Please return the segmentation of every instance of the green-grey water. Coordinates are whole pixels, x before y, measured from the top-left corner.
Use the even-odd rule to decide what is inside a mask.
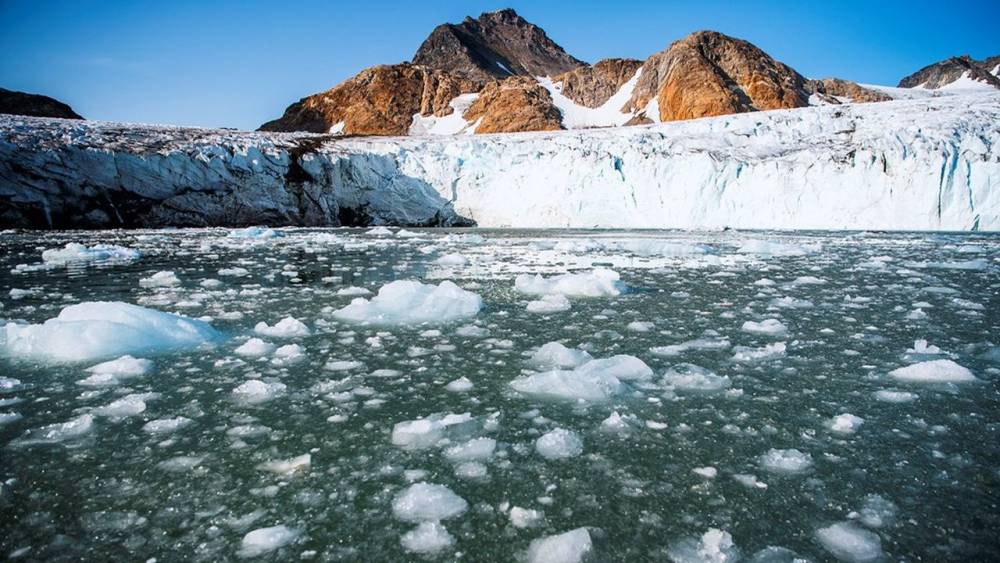
[[[586,561],[747,560],[864,560],[832,549],[816,531],[845,522],[883,559],[921,561],[997,560],[1000,517],[1000,238],[991,235],[521,231],[417,231],[411,236],[377,236],[361,230],[285,230],[276,238],[233,238],[224,230],[115,232],[5,233],[0,237],[0,318],[40,324],[73,303],[118,301],[206,320],[222,335],[208,344],[167,352],[133,354],[153,361],[150,372],[101,385],[85,384],[89,367],[114,357],[64,363],[19,355],[0,339],[0,552],[24,560],[227,560],[240,558],[244,535],[256,529],[286,525],[293,537],[259,557],[278,561],[529,560],[531,541],[585,527],[592,542]],[[623,381],[619,391],[602,400],[542,398],[513,391],[509,382],[540,370],[529,360],[537,348],[553,340],[601,359],[627,353],[648,364],[653,377]],[[334,313],[358,297],[337,291],[356,286],[372,291],[399,279],[455,283],[483,298],[479,314],[450,322],[367,325],[338,320]],[[444,485],[468,505],[440,522],[452,540],[427,554],[406,549],[400,539],[418,525],[393,511],[393,502],[415,481]],[[571,309],[545,314],[525,310],[532,297],[514,290],[515,275],[588,272],[595,266],[617,271],[624,287],[619,295],[569,298]],[[470,421],[447,429],[441,442],[418,450],[392,443],[396,424],[447,413],[469,415]],[[137,260],[44,265],[40,253],[68,243],[120,245],[142,253]],[[905,366],[945,359],[971,371],[975,381],[913,382],[889,374]],[[536,439],[557,427],[573,431],[583,444],[579,455],[549,460],[536,451]],[[692,363],[725,379],[718,388],[694,390],[663,376]],[[485,436],[496,441],[493,452],[465,466],[443,455],[447,447]],[[776,473],[760,460],[774,449],[799,451],[811,461],[803,470]],[[273,324],[290,315],[306,325],[309,335],[284,337],[254,333],[257,322]],[[285,386],[258,402],[243,401],[233,390],[252,379]],[[255,337],[276,346],[298,344],[297,354],[242,355],[235,350]],[[38,429],[91,415],[86,431],[39,441]],[[264,464],[308,454],[310,463],[296,471],[269,471]],[[785,330],[772,334],[744,331],[744,323],[776,319]],[[149,432],[147,422],[180,417],[189,420],[171,432]],[[851,433],[833,429],[833,418],[847,413],[864,420]],[[539,511],[531,526],[515,527],[510,508]],[[137,413],[104,408],[129,395],[144,403]],[[166,270],[177,282],[151,286],[139,281]],[[449,390],[447,384],[464,376],[473,386]]]

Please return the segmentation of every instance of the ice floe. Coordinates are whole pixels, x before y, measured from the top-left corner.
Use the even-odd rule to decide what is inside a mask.
[[[335,318],[348,322],[391,325],[396,324],[445,323],[461,319],[473,317],[479,312],[483,304],[482,299],[475,293],[464,290],[450,281],[443,281],[439,285],[425,284],[410,280],[400,280],[384,285],[373,299],[357,298],[349,305],[332,313]]]
[[[919,383],[960,383],[978,381],[970,370],[949,359],[939,359],[922,362],[890,371],[889,376],[900,381]]]
[[[618,273],[611,270],[599,268],[587,273],[574,273],[557,275],[547,278],[540,275],[521,274],[515,280],[515,289],[523,294],[540,296],[551,295],[561,295],[567,297],[599,297],[620,295],[625,288]]]

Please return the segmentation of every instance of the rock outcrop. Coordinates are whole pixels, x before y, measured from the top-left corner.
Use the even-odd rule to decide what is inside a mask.
[[[75,112],[69,105],[47,96],[16,91],[0,88],[0,114],[7,114],[40,117],[48,117],[70,119],[84,119]]]
[[[967,55],[953,57],[927,66],[901,80],[898,86],[902,88],[908,88],[921,87],[929,89],[938,89],[954,83],[960,79],[965,78],[987,85],[1000,88],[1000,78],[993,74],[1000,62],[1000,55],[980,61],[976,61]]]
[[[458,95],[478,91],[483,84],[445,72],[407,63],[394,65],[381,65],[367,69],[330,90],[304,98],[288,107],[282,117],[261,126],[262,131],[303,131],[317,133],[334,133],[350,135],[406,135],[414,114],[444,116],[452,112],[449,102]]]
[[[469,79],[483,81],[516,75],[531,76],[553,76],[585,64],[567,53],[539,27],[528,22],[510,8],[494,12],[484,13],[477,19],[467,18],[459,24],[445,24],[438,26],[422,44],[412,59],[413,63],[448,72]]]
[[[843,98],[855,103],[868,103],[890,101],[891,97],[884,93],[868,88],[863,87],[853,82],[835,78],[824,78],[826,79],[809,80],[806,85],[806,89],[814,94],[818,94],[828,103],[839,104]]]
[[[465,121],[478,122],[475,128],[475,133],[502,133],[532,131],[549,131],[562,129],[560,114],[553,104],[549,92],[532,77],[513,76],[503,81],[490,83],[480,92],[479,96],[464,114]]]
[[[567,72],[554,76],[552,81],[562,83],[562,94],[580,105],[591,108],[596,108],[603,104],[634,76],[637,70],[642,66],[643,62],[635,59],[627,59],[613,58],[599,61],[591,66],[583,66]]]
[[[805,87],[806,79],[786,65],[777,61],[749,42],[733,38],[717,32],[701,31],[675,42],[666,50],[650,57],[642,66],[642,73],[630,102],[630,108],[637,112],[644,111],[653,99],[659,115],[647,117],[656,121],[671,121],[759,110],[782,109],[808,106],[808,93]]]

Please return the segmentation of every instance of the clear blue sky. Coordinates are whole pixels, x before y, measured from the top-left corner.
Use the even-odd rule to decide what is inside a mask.
[[[858,81],[894,85],[902,77],[927,64],[953,55],[969,54],[977,58],[1000,54],[1000,1],[798,1],[634,0],[629,2],[596,0],[554,2],[423,0],[369,2],[301,0],[283,2],[233,1],[0,0],[0,87],[49,95],[69,103],[87,118],[133,122],[252,128],[279,115],[288,104],[308,94],[327,89],[370,65],[408,60],[435,25],[509,6],[542,28],[571,54],[590,63],[605,57],[644,58],[694,30],[713,29],[750,41],[809,77],[837,76]]]

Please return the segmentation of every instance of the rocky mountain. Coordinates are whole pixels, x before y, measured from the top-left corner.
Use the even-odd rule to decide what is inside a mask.
[[[481,81],[507,77],[512,75],[531,76],[553,76],[586,64],[573,57],[548,37],[543,29],[527,21],[510,8],[499,11],[484,13],[477,19],[467,17],[461,24],[443,24],[434,29],[417,51],[412,60],[414,64],[421,65]]]
[[[966,55],[956,57],[952,57],[927,66],[901,80],[898,86],[902,88],[908,88],[921,87],[929,89],[938,89],[948,87],[963,87],[976,86],[975,82],[1000,89],[1000,55],[977,61]]]
[[[47,96],[16,91],[0,88],[0,114],[8,114],[39,117],[50,117],[72,119],[84,119],[75,112],[69,105]]]
[[[419,48],[411,63],[371,67],[327,91],[307,97],[289,106],[282,117],[261,126],[264,131],[301,131],[355,135],[424,135],[467,133],[492,133],[617,126],[687,119],[753,111],[803,107],[813,104],[884,101],[887,95],[840,79],[809,80],[748,42],[711,31],[696,32],[643,61],[631,59],[606,59],[589,66],[568,54],[539,28],[509,9],[483,14],[477,19],[438,26]]]

